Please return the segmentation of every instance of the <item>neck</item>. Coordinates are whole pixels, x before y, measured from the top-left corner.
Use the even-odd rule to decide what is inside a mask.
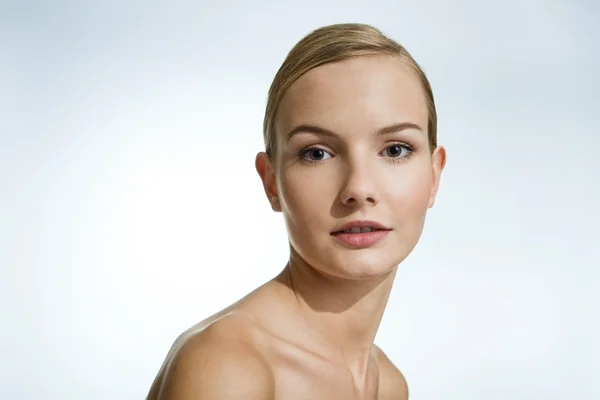
[[[396,268],[382,275],[368,279],[354,280],[340,278],[327,275],[313,268],[292,251],[292,257],[280,277],[294,296],[298,311],[309,326],[322,340],[325,345],[333,350],[333,354],[341,354],[347,366],[355,377],[364,376],[372,353],[373,343],[383,315],[391,290],[396,271]]]

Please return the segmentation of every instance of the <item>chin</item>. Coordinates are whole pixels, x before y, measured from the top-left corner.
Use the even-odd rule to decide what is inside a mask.
[[[365,249],[352,251],[344,250],[339,250],[330,252],[328,257],[320,258],[323,262],[320,270],[328,274],[342,279],[357,280],[364,280],[376,278],[389,273],[393,271],[408,254],[404,255],[400,254],[393,254],[380,249],[376,250],[372,249]]]
[[[418,234],[416,239],[411,237],[390,237],[387,243],[360,249],[350,249],[332,241],[329,236],[320,240],[314,240],[318,235],[305,235],[314,239],[304,242],[290,242],[292,251],[311,267],[320,273],[341,279],[356,280],[366,280],[376,278],[394,271],[400,263],[408,257],[418,242]]]

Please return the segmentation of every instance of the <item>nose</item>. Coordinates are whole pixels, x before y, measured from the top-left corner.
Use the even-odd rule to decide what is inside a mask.
[[[360,208],[366,205],[376,205],[379,200],[376,191],[376,184],[375,173],[364,163],[360,165],[358,164],[348,165],[343,187],[340,192],[341,202],[348,206]]]

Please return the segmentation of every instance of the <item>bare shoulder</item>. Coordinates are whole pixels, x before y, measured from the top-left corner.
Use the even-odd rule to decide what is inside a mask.
[[[226,316],[214,322],[202,330],[188,337],[173,355],[164,373],[157,398],[161,400],[171,400],[236,399],[243,398],[261,400],[273,399],[275,386],[272,370],[253,339],[253,326],[242,318]]]
[[[401,372],[391,361],[379,347],[375,346],[380,367],[379,392],[379,400],[408,400],[408,387],[404,376]]]

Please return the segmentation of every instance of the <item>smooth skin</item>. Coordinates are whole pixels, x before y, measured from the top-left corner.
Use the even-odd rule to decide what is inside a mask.
[[[434,203],[446,157],[444,147],[430,149],[428,143],[426,101],[418,79],[400,59],[390,56],[363,56],[314,68],[295,82],[283,97],[275,123],[277,135],[275,154],[258,153],[256,166],[272,209],[283,214],[288,231],[291,259],[280,274],[236,303],[187,331],[175,342],[148,395],[151,400],[310,399],[408,399],[408,388],[404,376],[373,342],[388,300],[398,265],[409,255],[419,240],[427,211]],[[330,234],[344,224],[356,220],[376,221],[392,230],[382,241],[368,248],[353,249],[335,240]]]

